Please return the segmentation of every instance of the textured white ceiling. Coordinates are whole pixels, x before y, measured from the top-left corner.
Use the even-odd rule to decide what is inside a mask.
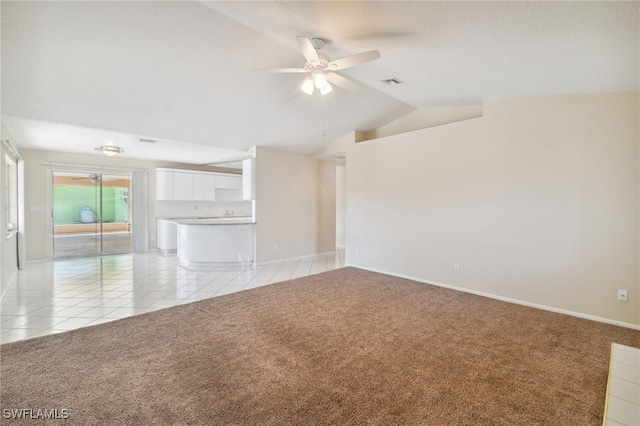
[[[542,95],[580,92],[637,90],[639,79],[639,6],[638,2],[424,2],[207,2],[208,6],[294,49],[294,35],[325,37],[331,42],[323,49],[338,57],[373,48],[379,49],[384,59],[353,70],[350,74],[369,84],[376,89],[417,108],[434,106],[479,105],[485,97]],[[388,77],[396,77],[405,82],[403,86],[384,86],[378,81]]]
[[[153,145],[154,155],[172,160],[179,142],[207,146],[209,156],[215,156],[211,146],[244,151],[257,144],[308,153],[349,131],[374,129],[416,108],[481,104],[486,97],[639,90],[640,11],[638,2],[284,2],[280,1],[240,2],[2,2],[2,113],[14,117],[12,125],[19,146],[29,147],[36,143],[23,126],[39,126],[40,144],[56,150],[91,153],[102,130],[170,141]],[[259,73],[255,69],[303,65],[294,36],[324,37],[328,42],[322,50],[334,59],[372,49],[381,51],[381,59],[343,72],[363,87],[357,94],[338,90],[321,99],[290,96],[303,76]],[[59,137],[45,142],[47,122],[93,129],[95,139],[64,145]],[[406,84],[387,87],[379,81],[393,76]],[[203,163],[202,156],[195,155],[185,162]]]

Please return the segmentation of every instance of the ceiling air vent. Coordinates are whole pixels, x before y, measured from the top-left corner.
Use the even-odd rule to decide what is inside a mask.
[[[385,79],[380,81],[388,85],[395,85],[404,84],[403,82],[396,78],[388,78],[390,79]]]
[[[158,142],[157,140],[145,138],[138,138],[139,142],[148,143],[154,144]]]

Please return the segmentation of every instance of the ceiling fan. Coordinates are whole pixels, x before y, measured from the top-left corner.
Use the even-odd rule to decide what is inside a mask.
[[[325,40],[318,38],[299,37],[295,37],[306,61],[302,68],[282,68],[262,70],[266,72],[281,73],[308,73],[308,75],[295,90],[294,95],[298,95],[302,92],[311,96],[317,89],[321,95],[325,95],[333,91],[331,83],[346,90],[354,92],[359,90],[359,86],[345,77],[335,72],[341,70],[352,67],[381,58],[380,53],[376,50],[369,51],[349,56],[333,61],[331,61],[327,55],[318,51],[325,45]]]

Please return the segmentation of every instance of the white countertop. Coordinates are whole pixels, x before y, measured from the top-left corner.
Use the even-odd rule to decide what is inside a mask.
[[[232,216],[228,217],[197,218],[163,219],[175,223],[179,225],[233,225],[256,224],[256,221],[252,220],[251,217],[235,217]]]

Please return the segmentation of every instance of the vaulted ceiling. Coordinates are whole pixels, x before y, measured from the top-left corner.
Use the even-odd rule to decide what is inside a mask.
[[[1,1],[2,34],[2,120],[20,147],[97,154],[94,148],[104,143],[124,147],[126,157],[179,161],[204,164],[239,155],[256,145],[310,153],[350,131],[374,129],[419,108],[480,105],[485,98],[613,91],[637,91],[640,87],[640,10],[638,2],[426,2],[313,1],[205,2],[195,1],[43,2]],[[334,59],[377,48],[382,58],[342,72],[362,87],[354,93],[338,89],[325,96],[291,96],[304,77],[299,74],[267,74],[255,70],[276,67],[301,67],[305,62],[296,43],[295,36],[320,37],[327,41],[322,51]],[[385,85],[381,80],[394,77],[404,82],[400,85]],[[160,143],[144,145],[138,138],[153,138]]]

